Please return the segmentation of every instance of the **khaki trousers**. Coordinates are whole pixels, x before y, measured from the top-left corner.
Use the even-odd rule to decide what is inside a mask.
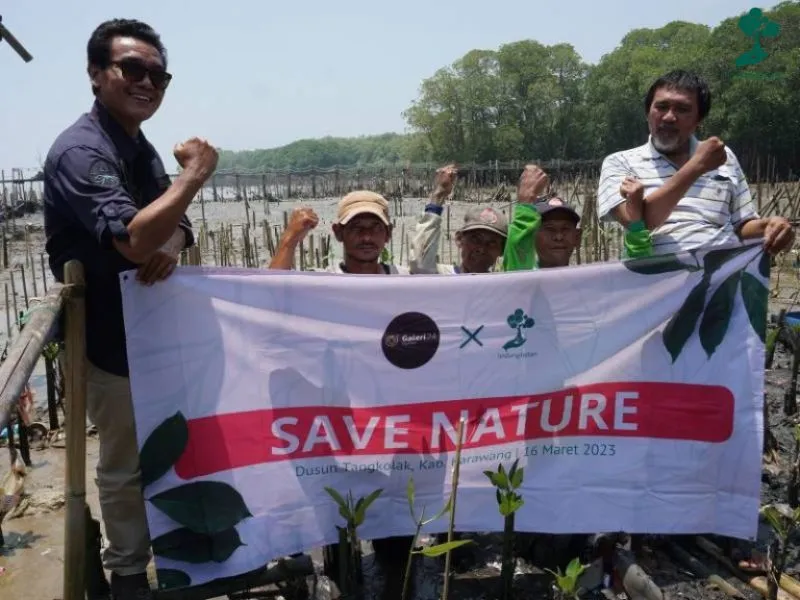
[[[144,573],[151,557],[149,533],[140,481],[139,457],[129,379],[111,374],[89,363],[87,369],[87,411],[89,419],[97,428],[100,446],[96,480],[107,541],[107,547],[103,554],[103,561],[106,569],[122,576]]]

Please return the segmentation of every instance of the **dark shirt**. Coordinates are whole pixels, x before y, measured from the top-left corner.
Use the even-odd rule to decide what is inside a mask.
[[[98,101],[91,110],[60,134],[48,152],[44,168],[44,219],[50,267],[57,281],[62,282],[65,262],[76,259],[83,263],[86,280],[86,332],[87,358],[97,367],[118,376],[128,376],[128,368],[119,273],[139,267],[125,258],[113,247],[112,240],[128,241],[127,226],[140,209],[162,195],[171,183],[159,155],[142,133],[132,139]],[[186,236],[186,247],[194,243],[190,221],[184,216],[180,225]]]

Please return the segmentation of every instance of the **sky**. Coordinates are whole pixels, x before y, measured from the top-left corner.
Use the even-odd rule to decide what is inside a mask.
[[[115,0],[11,0],[0,5],[3,22],[35,58],[27,64],[5,43],[0,43],[0,169],[38,169],[55,137],[90,108],[93,99],[86,71],[86,44],[93,29],[107,18],[137,18],[157,29],[168,51],[170,71],[174,77],[160,110],[142,127],[170,171],[176,166],[171,149],[175,144],[195,135],[207,138],[217,147],[233,150],[277,147],[302,138],[365,135],[407,130],[402,113],[418,95],[420,82],[475,48],[492,49],[521,39],[534,39],[544,44],[571,43],[587,63],[594,63],[614,49],[632,28],[657,28],[677,19],[713,26],[756,5],[766,10],[778,2],[754,5],[754,0],[674,0],[658,3],[635,0],[496,0],[492,1],[408,0],[393,3],[361,0],[272,2],[265,0],[140,0],[125,3]]]

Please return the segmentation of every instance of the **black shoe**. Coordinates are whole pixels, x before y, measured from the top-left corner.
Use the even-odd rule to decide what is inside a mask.
[[[111,582],[112,600],[155,600],[151,590],[146,573],[142,573],[128,576],[121,576],[112,572]]]
[[[111,596],[111,589],[105,575],[100,555],[102,543],[102,539],[99,522],[92,518],[90,509],[87,504],[85,508],[86,522],[86,545],[85,578],[86,596],[87,600],[108,600]]]

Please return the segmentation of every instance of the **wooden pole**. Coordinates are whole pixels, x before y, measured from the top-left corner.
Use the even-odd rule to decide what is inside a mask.
[[[7,358],[0,366],[0,431],[9,423],[11,413],[18,407],[18,400],[31,375],[44,347],[51,335],[64,302],[64,287],[58,286],[52,288],[50,293],[39,304],[35,305],[30,315],[30,320],[10,347]]]
[[[63,600],[83,600],[85,596],[85,530],[86,526],[85,499],[86,469],[86,374],[87,366],[85,350],[85,283],[83,266],[77,261],[69,261],[65,266],[65,283],[69,290],[66,308],[65,333],[65,367],[66,493],[64,573]]]

